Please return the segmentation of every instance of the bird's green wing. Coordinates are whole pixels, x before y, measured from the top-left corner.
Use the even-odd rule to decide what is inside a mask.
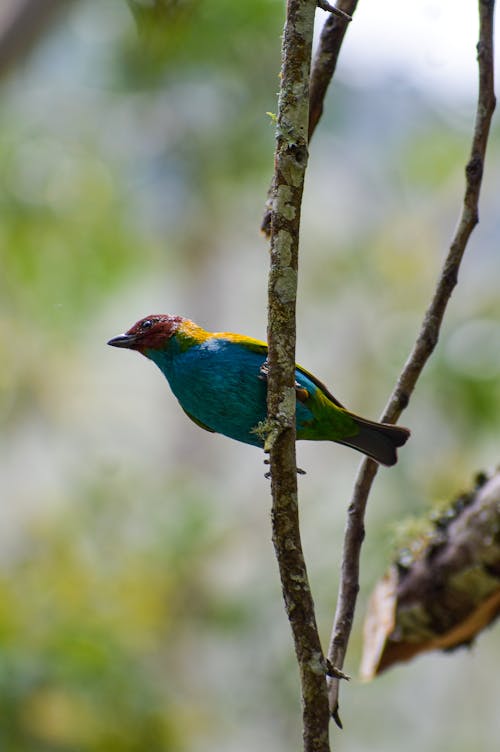
[[[219,332],[216,336],[229,340],[245,347],[254,352],[267,356],[267,347],[266,343],[259,339],[254,339],[251,337],[247,337],[243,334],[234,334],[230,332]],[[322,391],[325,396],[335,405],[345,410],[344,406],[318,378],[301,366],[295,365],[296,369],[305,376],[316,386]],[[303,385],[296,384],[297,399],[301,402],[305,402],[309,394]],[[266,369],[262,367],[261,372],[262,377],[266,379]]]
[[[302,367],[303,366],[296,365],[296,369],[305,376],[322,391],[327,398],[335,405],[340,408],[345,409],[343,405],[337,400],[323,383],[316,377],[311,373]]]
[[[236,343],[243,345],[250,350],[266,356],[267,358],[268,347],[265,342],[242,335],[224,332],[225,333],[218,333],[216,336],[224,338]],[[322,391],[325,396],[335,405],[341,409],[345,409],[343,405],[339,402],[322,382],[311,373],[301,366],[297,364],[296,369],[305,376]],[[309,395],[306,389],[301,385],[296,384],[297,397],[301,402],[305,402]],[[263,367],[260,372],[264,378],[267,376]]]
[[[187,416],[197,425],[201,428],[209,432],[215,433],[216,431],[212,429],[193,416],[193,415],[186,410],[181,406]]]

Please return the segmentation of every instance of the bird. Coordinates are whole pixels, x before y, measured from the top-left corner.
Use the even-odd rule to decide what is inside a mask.
[[[178,315],[152,314],[141,319],[124,333],[110,339],[107,344],[114,347],[135,350],[154,362],[162,371],[181,407],[190,419],[200,427],[210,432],[222,434],[237,441],[259,447],[264,447],[264,439],[258,427],[267,417],[267,343],[244,335],[228,332],[210,332],[188,319]],[[296,439],[324,441],[328,440],[351,447],[383,465],[390,466],[397,462],[397,448],[404,445],[411,432],[404,427],[367,420],[347,410],[318,378],[301,366],[296,364],[295,379],[296,405]]]

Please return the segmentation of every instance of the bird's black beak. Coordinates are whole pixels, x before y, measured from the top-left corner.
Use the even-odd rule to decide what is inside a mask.
[[[121,334],[113,338],[108,341],[107,344],[115,347],[124,348],[132,348],[135,343],[137,339],[136,335],[130,334]]]

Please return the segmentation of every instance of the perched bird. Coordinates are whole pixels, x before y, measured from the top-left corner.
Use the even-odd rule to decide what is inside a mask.
[[[162,314],[147,316],[136,323],[127,332],[110,339],[108,345],[136,350],[155,362],[167,379],[173,392],[186,414],[199,426],[209,431],[222,434],[242,442],[261,447],[264,439],[254,430],[267,416],[266,386],[267,345],[263,342],[243,335],[226,332],[208,332],[193,322],[180,316]],[[298,439],[334,441],[351,447],[386,465],[393,465],[397,462],[396,448],[405,444],[410,432],[406,428],[366,420],[347,411],[315,376],[296,365],[296,430]]]

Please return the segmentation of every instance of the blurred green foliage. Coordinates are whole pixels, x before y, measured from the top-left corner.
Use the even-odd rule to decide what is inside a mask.
[[[199,620],[204,628],[227,629],[249,619],[248,608],[242,603],[239,615],[234,601],[228,605],[207,581],[205,571],[214,552],[224,546],[224,532],[215,526],[207,497],[207,505],[199,506],[200,489],[178,485],[158,488],[159,498],[149,497],[146,521],[143,508],[137,503],[138,479],[120,477],[112,472],[110,478],[102,476],[90,486],[83,482],[72,498],[72,506],[42,519],[34,519],[10,561],[3,567],[0,585],[0,702],[5,719],[0,729],[0,747],[6,750],[181,750],[187,748],[184,725],[191,711],[177,688],[168,666],[183,664],[175,636]],[[160,503],[166,497],[171,504]]]
[[[157,84],[159,79],[182,74],[183,68],[198,70],[200,63],[212,70],[220,70],[224,76],[236,75],[240,69],[257,82],[263,71],[267,82],[270,71],[266,69],[266,63],[279,61],[279,48],[275,43],[280,32],[279,22],[283,12],[281,3],[276,0],[257,0],[250,5],[242,3],[236,5],[228,0],[162,0],[146,4],[136,0],[129,0],[129,5],[137,21],[143,44],[139,49],[136,40],[131,36],[128,50],[130,67],[123,66],[122,73],[129,73],[134,81]],[[257,39],[259,43],[259,57],[255,55]]]
[[[6,314],[16,319],[33,319],[43,322],[46,327],[72,327],[123,279],[124,272],[138,267],[137,246],[140,240],[130,235],[116,178],[89,146],[60,145],[44,133],[32,134],[24,139],[3,128],[3,152],[0,157],[2,205],[1,258],[3,273],[0,283],[2,306]]]

